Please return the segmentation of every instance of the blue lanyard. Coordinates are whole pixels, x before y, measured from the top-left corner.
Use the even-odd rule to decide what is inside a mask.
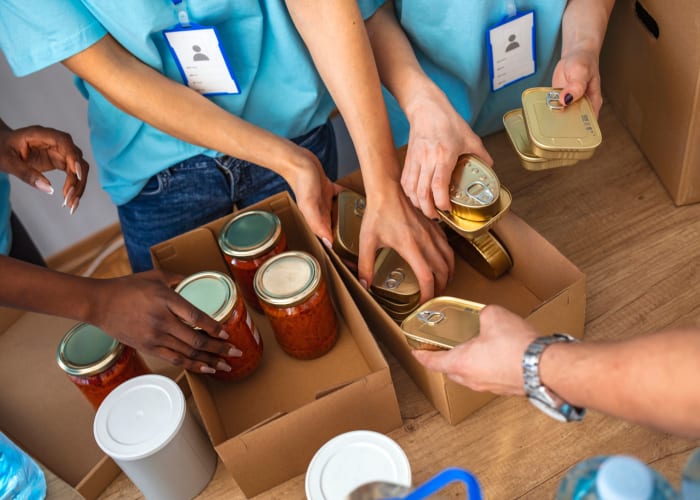
[[[186,1],[184,0],[172,0],[180,25],[184,27],[188,27],[191,24],[187,10]]]
[[[517,9],[515,0],[508,0],[506,3],[506,7],[507,17],[510,18],[515,17],[517,13]]]

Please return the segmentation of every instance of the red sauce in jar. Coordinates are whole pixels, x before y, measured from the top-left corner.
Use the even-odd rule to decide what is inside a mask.
[[[260,269],[256,276],[254,285],[264,312],[268,318],[280,347],[290,356],[300,359],[311,359],[319,357],[328,352],[335,344],[338,334],[338,324],[334,308],[318,263],[314,257],[304,252],[285,252],[267,261]]]
[[[57,359],[59,365],[96,410],[108,394],[120,384],[134,377],[151,373],[139,353],[131,347],[120,343],[96,327],[86,323],[81,323],[69,331],[64,337],[59,345]]]
[[[285,251],[287,247],[286,237],[281,228],[281,223],[278,217],[270,212],[259,210],[239,212],[231,218],[222,229],[219,235],[219,245],[224,255],[229,269],[247,304],[261,312],[261,306],[255,293],[253,285],[255,273],[266,260]]]
[[[251,375],[259,365],[262,359],[263,347],[262,339],[247,311],[245,304],[238,293],[235,283],[227,275],[214,271],[205,271],[190,276],[184,280],[176,287],[176,291],[191,303],[220,323],[229,336],[228,342],[236,346],[243,354],[239,357],[221,356],[231,367],[231,372],[218,370],[210,376],[224,380],[241,380]]]

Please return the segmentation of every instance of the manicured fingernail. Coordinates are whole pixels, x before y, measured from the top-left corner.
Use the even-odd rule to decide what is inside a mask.
[[[229,337],[228,333],[224,330],[223,329],[219,331],[218,336],[219,338],[224,339],[228,339]]]
[[[359,280],[361,285],[362,285],[362,287],[366,289],[367,288],[367,284],[366,280],[362,279]]]
[[[77,207],[77,204],[76,204],[72,206],[71,205],[70,211],[70,215],[73,215]]]
[[[322,238],[322,242],[326,248],[331,249],[332,247],[332,243],[326,238]]]
[[[230,365],[223,361],[218,361],[216,366],[217,370],[228,372],[230,372],[232,369]]]
[[[212,374],[216,373],[216,370],[210,367],[205,365],[206,366],[202,366],[200,370],[203,373]]]
[[[78,180],[81,181],[82,179],[82,171],[80,163],[76,161],[75,165],[76,175]]]
[[[231,347],[228,352],[228,356],[231,357],[241,357],[243,353],[242,352],[242,351],[234,347]]]
[[[565,96],[564,101],[566,105],[567,105],[571,104],[573,100],[573,96],[569,93],[568,92]]]
[[[35,182],[35,187],[41,191],[47,194],[52,195],[54,194],[54,188],[43,180],[41,179],[40,179]]]
[[[68,201],[72,195],[72,194],[75,188],[71,187],[68,192],[65,196],[63,202],[62,207],[64,207],[67,205]]]

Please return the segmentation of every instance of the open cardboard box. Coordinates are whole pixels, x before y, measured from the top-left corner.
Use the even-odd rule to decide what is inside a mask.
[[[700,6],[696,0],[618,0],[612,12],[601,54],[601,79],[605,96],[629,131],[663,183],[676,205],[683,205],[700,201],[700,123],[698,112],[700,97],[700,33],[698,26]]]
[[[63,335],[77,323],[73,320],[0,308],[0,378],[4,381],[0,390],[0,429],[32,456],[89,500],[97,498],[121,472],[117,465],[98,448],[93,436],[94,409],[58,366],[56,360],[56,350]],[[156,358],[143,356],[152,370],[178,380],[184,392],[188,393],[182,371]]]
[[[339,335],[337,344],[325,355],[317,359],[304,361],[291,358],[278,346],[266,317],[251,308],[250,313],[263,338],[263,361],[253,375],[241,382],[224,382],[199,374],[186,373],[199,414],[220,458],[246,496],[253,496],[304,472],[316,451],[327,441],[338,434],[352,430],[367,429],[386,433],[401,425],[399,409],[388,366],[360,313],[320,243],[306,225],[301,214],[288,194],[281,193],[248,208],[272,211],[280,218],[290,250],[304,250],[314,255],[319,261],[338,315]],[[229,217],[225,217],[155,246],[150,250],[156,267],[185,275],[205,270],[228,271],[217,242],[218,234]]]
[[[508,250],[513,260],[513,267],[498,280],[489,280],[456,255],[454,278],[443,295],[457,297],[485,304],[498,304],[524,317],[542,333],[565,332],[579,338],[583,336],[585,317],[585,275],[540,235],[514,214],[508,211],[491,229]],[[494,394],[473,391],[452,381],[442,374],[428,371],[416,361],[400,327],[377,303],[333,251],[329,251],[336,267],[356,301],[373,333],[394,355],[432,403],[450,424],[456,424],[494,398]],[[364,193],[361,175],[358,171],[338,181],[345,187],[359,193]]]

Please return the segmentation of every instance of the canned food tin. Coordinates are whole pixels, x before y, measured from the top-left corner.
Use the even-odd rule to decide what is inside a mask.
[[[542,158],[534,154],[521,109],[515,109],[506,113],[503,118],[503,123],[509,139],[512,145],[519,157],[521,166],[527,170],[536,171],[573,165],[579,162],[577,159],[552,159]]]
[[[495,214],[487,220],[481,221],[474,221],[456,216],[451,212],[441,210],[437,210],[440,219],[448,225],[452,229],[462,236],[467,238],[471,238],[484,232],[495,223],[506,213],[510,206],[512,201],[512,196],[509,190],[505,186],[501,185]]]
[[[362,217],[364,213],[366,205],[366,198],[352,191],[342,191],[337,196],[334,226],[334,235],[333,248],[340,257],[356,263],[359,256],[359,239]]]
[[[451,246],[456,253],[475,269],[483,275],[491,279],[497,279],[507,272],[513,265],[512,259],[509,253],[496,236],[489,231],[480,234],[472,238],[464,238],[449,228],[445,228],[448,241]]]
[[[322,275],[319,263],[311,254],[299,251],[288,251],[271,258],[263,264],[255,276],[254,287],[264,312],[268,318],[280,347],[290,356],[300,359],[310,359],[319,357],[329,351],[337,341],[338,327],[336,315]]]
[[[417,304],[420,298],[420,289],[418,281],[411,268],[397,252],[390,248],[383,248],[378,255],[375,262],[374,277],[369,290],[376,296],[380,296],[396,303],[405,304]]]
[[[224,225],[219,235],[219,246],[224,254],[230,271],[248,305],[260,311],[261,308],[253,288],[254,275],[258,268],[269,258],[285,251],[287,247],[286,238],[279,219],[274,213],[260,210],[255,210],[237,213]]]
[[[452,214],[458,217],[474,221],[484,221],[489,219],[498,212],[498,203],[500,188],[500,183],[495,173],[484,161],[473,155],[461,155],[453,171],[449,189]]]
[[[221,356],[231,367],[231,372],[218,370],[210,376],[224,380],[241,380],[252,374],[259,365],[262,357],[263,349],[262,339],[249,314],[243,301],[237,292],[236,284],[225,274],[215,271],[203,271],[189,276],[179,283],[175,291],[199,309],[221,324],[222,328],[229,336],[228,340],[243,353],[240,357]]]
[[[436,350],[443,349],[450,349],[477,335],[479,331],[479,313],[486,306],[482,304],[454,297],[442,296],[427,301],[402,322],[401,327],[410,345],[415,348]]]
[[[79,323],[66,333],[60,342],[57,351],[57,363],[66,373],[71,380],[96,410],[109,393],[123,382],[137,376],[152,373],[136,350],[119,342],[95,326],[85,323]]]
[[[523,115],[533,152],[536,156],[553,159],[574,159],[578,160],[590,158],[602,141],[602,135],[590,102],[586,96],[563,108],[559,103],[559,90],[547,87],[538,87],[525,90],[522,94]]]

